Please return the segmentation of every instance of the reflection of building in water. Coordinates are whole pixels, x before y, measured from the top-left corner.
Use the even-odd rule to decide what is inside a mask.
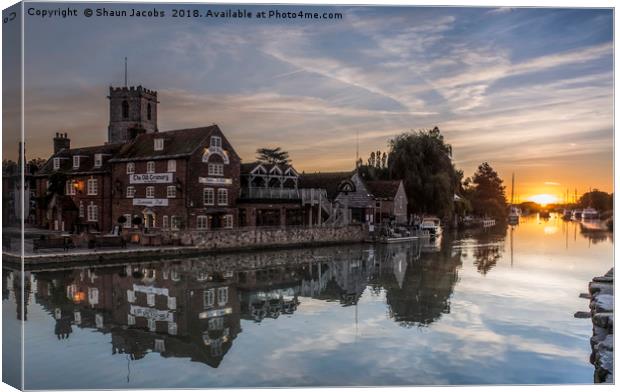
[[[171,262],[99,268],[86,268],[64,271],[36,272],[35,300],[56,320],[54,332],[58,339],[68,339],[77,328],[92,328],[102,333],[111,335],[112,354],[126,354],[128,359],[137,360],[149,353],[158,353],[162,356],[188,358],[217,368],[231,347],[234,340],[241,331],[241,319],[259,322],[267,318],[276,319],[283,315],[293,315],[303,303],[303,297],[336,302],[344,306],[356,305],[367,287],[385,291],[390,313],[395,321],[408,325],[413,323],[428,324],[450,309],[448,301],[457,278],[456,268],[460,265],[460,254],[452,254],[447,250],[421,256],[419,244],[397,244],[386,247],[351,246],[340,249],[253,254],[249,256],[227,256]],[[235,270],[222,272],[222,266],[238,266]],[[275,254],[281,259],[271,260]]]
[[[82,328],[94,328],[103,333],[112,333],[113,354],[127,354],[130,359],[139,359],[149,352],[156,352],[165,357],[185,357],[217,367],[240,331],[239,310],[235,283],[231,277],[192,270],[183,265],[165,266],[160,265],[76,270],[70,272],[63,277],[53,273],[40,273],[37,277],[38,289],[36,299],[57,320],[55,331],[59,339],[68,337],[71,332],[72,325]]]

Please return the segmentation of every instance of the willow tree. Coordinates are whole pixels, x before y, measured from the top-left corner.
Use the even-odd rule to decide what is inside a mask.
[[[388,165],[391,178],[403,180],[409,203],[410,212],[434,214],[442,218],[450,219],[454,211],[454,198],[462,173],[457,171],[452,163],[451,156],[452,149],[450,145],[445,143],[438,127],[428,130],[421,130],[404,133],[391,140],[390,145],[391,150],[388,159]]]

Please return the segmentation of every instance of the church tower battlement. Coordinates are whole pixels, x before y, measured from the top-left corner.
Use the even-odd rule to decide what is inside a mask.
[[[110,86],[108,99],[110,100],[110,111],[108,131],[108,143],[124,143],[130,141],[136,136],[141,133],[152,133],[158,131],[157,122],[157,91],[146,89],[141,86],[121,87],[114,87]]]

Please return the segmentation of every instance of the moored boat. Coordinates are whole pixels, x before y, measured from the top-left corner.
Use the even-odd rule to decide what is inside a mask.
[[[437,236],[441,234],[441,222],[439,218],[435,217],[424,217],[420,225],[420,229],[424,232],[424,231],[428,232],[430,236]]]
[[[598,212],[595,208],[588,207],[582,211],[582,217],[581,217],[583,221],[597,220],[600,217]]]
[[[572,212],[570,210],[566,209],[564,209],[562,213],[562,219],[565,220],[570,220],[572,216]]]

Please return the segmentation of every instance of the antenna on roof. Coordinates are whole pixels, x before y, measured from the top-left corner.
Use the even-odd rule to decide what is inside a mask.
[[[128,84],[127,81],[127,57],[125,57],[124,60],[125,71],[124,76],[124,84],[126,88]]]

